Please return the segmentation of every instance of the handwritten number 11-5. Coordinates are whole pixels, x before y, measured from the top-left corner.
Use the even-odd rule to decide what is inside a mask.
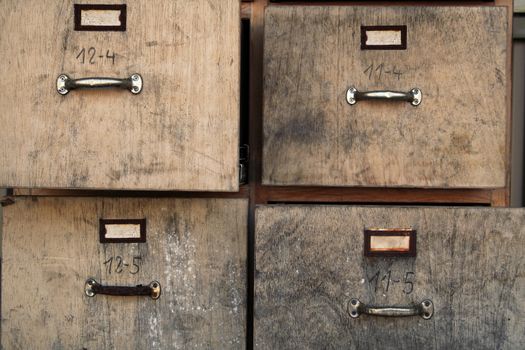
[[[381,271],[378,271],[368,279],[369,283],[374,285],[374,292],[377,292],[380,285],[383,286],[385,292],[388,292],[391,287],[397,283],[401,282],[400,280],[392,277],[392,271],[390,270],[381,277]],[[415,272],[406,272],[404,278],[403,282],[404,286],[403,291],[406,294],[411,294],[414,289],[414,284]]]

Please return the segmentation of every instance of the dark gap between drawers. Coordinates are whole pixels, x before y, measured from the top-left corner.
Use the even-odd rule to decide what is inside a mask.
[[[241,145],[249,145],[249,101],[250,69],[250,19],[241,19],[241,63],[240,68],[241,72],[240,79],[240,135],[239,140]]]
[[[240,107],[240,133],[239,140],[241,146],[250,144],[250,133],[249,135],[250,121],[250,55],[251,23],[249,19],[241,19],[241,48]],[[255,267],[254,255],[255,251],[254,228],[252,214],[253,211],[250,207],[248,222],[248,226],[246,272],[247,281],[246,284],[246,342],[245,340],[246,349],[253,349],[254,307],[254,271]],[[246,178],[248,184],[250,177],[248,171],[250,165],[246,162]],[[246,158],[250,159],[249,150]]]

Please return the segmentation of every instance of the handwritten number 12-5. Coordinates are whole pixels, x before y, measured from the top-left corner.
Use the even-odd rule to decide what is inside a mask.
[[[133,261],[131,265],[125,261],[121,256],[114,256],[116,257],[111,257],[102,264],[106,266],[106,270],[108,274],[116,273],[119,274],[123,273],[127,268],[129,271],[129,273],[133,275],[138,273],[140,270],[140,262],[143,257],[137,256],[133,257]]]

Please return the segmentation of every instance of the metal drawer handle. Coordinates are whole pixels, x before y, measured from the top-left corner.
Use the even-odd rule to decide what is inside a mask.
[[[394,317],[417,316],[421,316],[423,319],[428,320],[433,317],[434,307],[432,300],[424,300],[419,304],[408,306],[404,306],[400,307],[396,306],[373,306],[364,304],[357,299],[351,299],[348,305],[348,312],[351,318],[358,318],[361,314],[365,314],[375,316]]]
[[[159,282],[153,281],[147,286],[142,285],[138,285],[134,287],[122,286],[104,286],[100,284],[94,279],[91,278],[86,281],[85,286],[85,294],[89,297],[93,297],[98,294],[106,295],[119,296],[149,296],[155,300],[159,298],[161,293],[161,286]]]
[[[409,92],[387,91],[374,91],[360,92],[353,86],[348,89],[346,96],[347,104],[353,105],[357,103],[357,101],[372,100],[404,101],[409,102],[414,106],[418,106],[422,100],[422,91],[418,88],[412,88]]]
[[[77,79],[71,79],[68,75],[62,74],[57,79],[57,92],[62,95],[68,94],[71,90],[80,89],[105,88],[115,88],[126,89],[134,94],[138,94],[142,91],[143,85],[143,80],[140,74],[134,74],[125,79],[111,78],[101,78],[97,77]]]

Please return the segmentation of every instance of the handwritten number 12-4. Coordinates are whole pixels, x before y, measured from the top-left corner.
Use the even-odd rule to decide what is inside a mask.
[[[95,47],[91,47],[87,49],[83,48],[77,53],[76,59],[82,64],[90,63],[88,64],[94,64],[101,60],[105,62],[109,62],[114,65],[116,56],[114,52],[107,50],[105,54],[100,53]]]

